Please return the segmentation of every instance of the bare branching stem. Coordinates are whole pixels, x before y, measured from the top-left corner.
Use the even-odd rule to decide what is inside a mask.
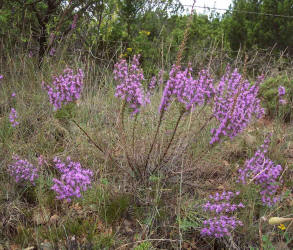
[[[163,110],[160,114],[160,115],[156,131],[151,145],[149,152],[148,152],[144,168],[144,175],[146,172],[147,168],[150,157],[152,151],[158,135],[159,133],[160,128],[161,126],[162,120],[164,113],[164,112]]]
[[[180,112],[180,114],[177,120],[176,124],[172,133],[171,139],[170,140],[162,156],[163,157],[160,157],[159,161],[155,168],[152,172],[153,173],[157,170],[161,168],[161,164],[163,161],[168,152],[169,149],[173,141],[178,128],[180,122],[183,116],[184,112]]]

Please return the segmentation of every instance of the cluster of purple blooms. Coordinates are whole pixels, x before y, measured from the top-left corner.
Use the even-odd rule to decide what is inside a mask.
[[[260,99],[257,97],[260,83],[263,81],[263,76],[259,77],[255,84],[251,85],[248,81],[244,79],[236,68],[231,74],[231,70],[228,67],[226,74],[221,79],[217,87],[215,92],[213,112],[215,117],[220,123],[219,128],[211,130],[212,138],[210,144],[220,141],[221,136],[228,136],[232,138],[242,131],[249,123],[253,115],[259,118],[264,114],[264,109],[260,105]]]
[[[3,75],[0,75],[0,80],[3,79]]]
[[[127,103],[132,111],[133,115],[139,112],[141,106],[145,106],[146,104],[150,103],[149,93],[145,93],[142,86],[142,82],[144,79],[143,71],[139,67],[139,55],[133,57],[131,65],[129,66],[125,59],[121,59],[114,67],[114,79],[120,84],[116,88],[115,97],[121,98],[123,100]]]
[[[42,85],[45,90],[47,90],[50,101],[50,103],[54,105],[54,110],[60,109],[64,104],[75,101],[80,98],[81,93],[83,86],[83,81],[84,75],[82,70],[80,68],[77,73],[78,74],[74,74],[72,69],[68,68],[64,70],[64,73],[59,76],[55,77],[53,77],[53,81],[52,86],[48,85],[45,85],[45,82],[42,82]]]
[[[11,124],[12,127],[16,127],[20,124],[19,123],[17,120],[18,116],[17,111],[13,108],[11,108],[11,111],[9,115],[9,120]]]
[[[286,103],[286,100],[282,98],[285,96],[286,92],[285,87],[283,86],[279,86],[278,90],[279,98],[279,103],[283,105],[287,104]]]
[[[231,231],[232,231],[238,226],[243,226],[242,222],[238,220],[233,216],[229,216],[229,213],[235,212],[239,208],[244,208],[244,205],[242,203],[236,204],[231,203],[230,200],[241,193],[239,192],[234,193],[232,192],[227,192],[225,191],[220,194],[218,193],[209,196],[210,200],[203,205],[203,209],[211,213],[215,214],[215,216],[203,222],[204,226],[201,230],[201,235],[206,236],[220,238],[231,235]]]
[[[154,89],[155,88],[157,84],[157,80],[156,76],[153,76],[150,81],[149,85],[149,89]]]
[[[50,57],[51,56],[54,56],[56,52],[56,49],[55,48],[51,48],[49,52]]]
[[[192,74],[192,69],[190,65],[183,71],[180,66],[173,65],[173,66],[169,74],[169,78],[164,89],[163,94],[159,108],[159,113],[166,111],[174,97],[180,103],[184,105],[185,111],[189,111],[197,105],[202,105],[206,103],[206,101],[210,100],[214,94],[213,79],[211,79],[207,71],[203,70],[199,72],[199,76],[198,79],[193,79]]]
[[[61,174],[60,180],[55,178],[53,180],[54,185],[50,188],[57,193],[56,199],[65,199],[70,202],[73,197],[81,198],[81,191],[86,191],[91,184],[91,178],[93,175],[92,171],[87,169],[83,169],[80,163],[71,161],[69,156],[64,164],[59,158],[55,157],[54,161],[55,167]]]
[[[14,177],[16,182],[28,181],[32,183],[34,186],[35,182],[35,181],[38,177],[38,169],[26,159],[20,159],[19,156],[15,155],[13,157],[14,163],[8,166],[8,171],[11,176]]]
[[[163,76],[164,78],[164,70],[160,70],[158,74],[158,80],[156,76],[154,76],[152,77],[148,86],[149,89],[152,90],[156,88],[156,86],[162,85],[164,81]]]
[[[270,159],[266,157],[266,152],[267,154],[270,141],[270,135],[264,140],[264,144],[257,150],[255,154],[251,159],[247,160],[243,168],[239,170],[239,181],[243,183],[243,184],[247,184],[248,180],[254,183],[259,186],[260,186],[261,190],[262,202],[268,206],[272,206],[281,199],[276,194],[278,190],[279,186],[277,181],[281,174],[282,170],[282,165],[275,165]]]

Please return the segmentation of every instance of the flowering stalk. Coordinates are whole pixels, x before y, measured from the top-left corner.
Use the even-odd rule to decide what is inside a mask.
[[[19,182],[27,181],[31,182],[31,184],[35,185],[35,181],[38,177],[38,169],[34,166],[26,159],[20,159],[20,157],[16,155],[13,156],[14,163],[8,166],[8,171],[10,175],[10,176],[14,177],[16,182],[18,183]]]
[[[19,124],[18,120],[17,122],[18,115],[17,111],[13,108],[11,108],[11,111],[9,115],[9,120],[11,124],[12,127],[17,127]]]
[[[232,193],[234,192],[227,192],[225,191],[220,194],[218,193],[209,196],[210,200],[203,205],[203,209],[208,212],[215,214],[215,216],[210,219],[203,221],[204,226],[201,230],[201,235],[206,236],[220,238],[231,235],[231,231],[233,231],[238,225],[242,226],[243,224],[242,222],[233,216],[228,215],[234,212],[240,208],[244,208],[244,205],[241,203],[231,203],[231,199],[239,195],[241,192]]]
[[[71,157],[67,157],[66,162],[62,162],[59,158],[55,157],[54,161],[55,167],[61,174],[60,179],[54,178],[53,181],[54,185],[50,188],[57,193],[56,199],[66,199],[69,203],[73,197],[81,198],[81,192],[82,192],[87,190],[91,184],[91,179],[94,173],[90,170],[82,168],[80,163],[71,161]]]
[[[51,104],[54,105],[54,110],[58,110],[59,109],[64,105],[77,100],[80,98],[81,93],[83,86],[83,81],[84,75],[82,70],[80,68],[77,73],[78,74],[74,74],[72,69],[68,68],[64,70],[63,74],[53,78],[52,86],[50,85],[46,85],[44,81],[42,84],[43,89],[47,90],[50,101]]]
[[[285,96],[286,92],[285,87],[283,86],[279,86],[278,90],[279,98],[279,102],[281,105],[285,105],[286,104],[286,100],[282,98]]]
[[[249,184],[253,182],[261,188],[260,194],[261,194],[263,203],[268,206],[273,206],[276,202],[280,200],[280,197],[276,195],[279,186],[276,181],[281,174],[282,170],[282,165],[275,165],[270,159],[266,157],[266,152],[267,154],[270,141],[271,134],[269,134],[267,138],[264,140],[264,144],[260,146],[253,157],[246,161],[244,167],[241,169],[239,169],[239,175],[238,182],[242,182],[244,184]]]
[[[142,87],[142,83],[144,76],[142,71],[139,67],[139,59],[140,55],[138,55],[133,57],[132,63],[129,67],[125,59],[121,59],[118,63],[115,64],[114,69],[114,79],[120,84],[116,88],[115,97],[119,98],[125,101],[129,107],[132,111],[132,115],[134,115],[140,111],[140,107],[150,103],[149,94],[144,92]]]
[[[217,129],[211,129],[212,138],[210,144],[220,141],[223,136],[229,136],[231,139],[244,130],[252,119],[253,115],[259,118],[264,114],[264,109],[261,108],[260,104],[260,100],[257,96],[259,90],[259,86],[263,79],[262,75],[252,87],[250,83],[241,76],[236,69],[231,73],[230,69],[228,67],[226,74],[222,78],[215,92],[213,112],[215,117],[220,123]]]

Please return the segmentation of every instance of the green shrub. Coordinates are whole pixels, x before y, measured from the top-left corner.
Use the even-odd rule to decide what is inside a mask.
[[[293,115],[293,79],[291,79],[286,75],[279,75],[279,76],[267,78],[264,82],[260,88],[260,94],[263,100],[263,103],[266,110],[267,115],[271,118],[275,118],[280,117],[283,121],[288,122],[292,119]],[[288,102],[284,105],[279,104],[279,99],[278,90],[279,86],[284,86],[286,90],[286,94],[283,98]]]

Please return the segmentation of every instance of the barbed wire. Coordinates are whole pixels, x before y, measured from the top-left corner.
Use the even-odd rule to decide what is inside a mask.
[[[218,10],[223,11],[236,12],[250,14],[260,15],[276,17],[287,18],[293,18],[293,16],[283,15],[277,14],[265,13],[250,11],[241,10],[237,10],[233,9],[234,10],[222,8],[211,7],[203,6],[197,6],[196,4],[195,8],[198,8],[212,10]],[[188,7],[192,7],[192,5],[183,5],[181,6]]]

